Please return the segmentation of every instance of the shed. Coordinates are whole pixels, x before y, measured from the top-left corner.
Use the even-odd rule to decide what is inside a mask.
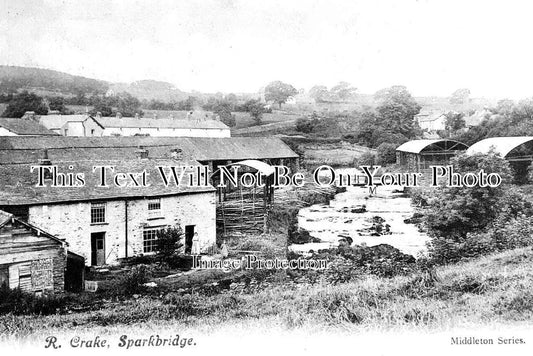
[[[415,140],[409,141],[399,146],[396,150],[397,164],[407,167],[408,170],[418,172],[427,169],[431,166],[438,165],[444,165],[449,164],[450,159],[457,154],[465,151],[469,147],[465,144],[451,139],[426,139],[422,140]]]
[[[495,153],[506,159],[510,164],[514,172],[515,178],[518,183],[525,183],[527,180],[528,167],[533,163],[533,136],[520,136],[518,137],[493,137],[482,140],[474,144],[467,150],[467,154],[484,154]]]
[[[48,292],[62,292],[64,288],[64,282],[67,259],[66,243],[59,239],[39,229],[34,226],[14,217],[13,215],[0,210],[0,286],[5,285],[10,288],[19,288],[24,291],[37,293]]]

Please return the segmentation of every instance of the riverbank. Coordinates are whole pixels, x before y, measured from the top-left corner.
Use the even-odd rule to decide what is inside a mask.
[[[333,285],[294,284],[279,274],[276,283],[260,284],[237,292],[230,288],[214,293],[208,289],[184,292],[156,293],[114,301],[110,300],[92,310],[78,312],[71,310],[48,316],[28,315],[0,315],[0,334],[5,342],[10,339],[24,337],[42,341],[46,335],[117,334],[140,332],[164,333],[168,330],[186,330],[194,335],[204,335],[214,331],[244,329],[256,332],[274,330],[303,330],[307,333],[347,331],[351,332],[399,330],[437,331],[464,328],[502,327],[532,324],[533,315],[533,249],[530,247],[496,254],[457,264],[438,267],[432,275],[423,272],[391,278],[368,276],[352,282]]]

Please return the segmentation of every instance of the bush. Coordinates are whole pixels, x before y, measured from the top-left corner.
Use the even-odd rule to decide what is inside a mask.
[[[182,228],[178,225],[175,227],[168,227],[157,232],[157,256],[161,262],[167,262],[171,257],[175,255],[177,250],[183,246],[181,241],[183,234]]]
[[[45,294],[42,296],[38,296],[34,294],[25,292],[18,288],[16,289],[10,289],[6,286],[2,286],[0,289],[0,315],[9,313],[18,314],[30,314],[47,315],[55,313],[67,304],[68,298],[63,295]]]
[[[392,164],[396,162],[396,150],[397,146],[396,144],[388,143],[383,143],[377,147],[377,164],[382,165]]]
[[[364,152],[363,154],[354,160],[354,166],[372,166],[376,164],[377,158],[375,153],[371,152]]]
[[[318,119],[299,118],[296,122],[295,126],[297,131],[305,133],[309,133],[313,132],[318,123]]]
[[[148,281],[148,273],[146,265],[137,265],[139,266],[134,266],[131,270],[123,274],[113,285],[111,290],[111,294],[118,296],[122,295],[125,296],[130,296],[134,294],[138,294],[144,292],[146,288],[145,288],[144,284]]]

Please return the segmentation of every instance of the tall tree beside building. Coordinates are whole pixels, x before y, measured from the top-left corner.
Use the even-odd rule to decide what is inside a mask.
[[[265,100],[274,102],[278,104],[281,109],[281,105],[285,103],[289,97],[296,95],[298,92],[292,85],[278,81],[274,81],[267,85],[265,89]]]
[[[20,93],[15,95],[14,95],[12,99],[8,104],[1,117],[14,118],[19,118],[23,116],[26,111],[32,111],[39,115],[46,115],[48,112],[48,108],[43,98],[35,94],[24,91]]]
[[[250,115],[256,124],[261,124],[262,117],[264,112],[265,112],[264,105],[259,101],[261,100],[254,99],[250,99],[243,104],[243,107],[245,111],[250,113]]]
[[[405,86],[391,86],[393,87],[382,89],[375,94],[375,99],[380,102],[376,109],[380,120],[380,124],[387,130],[393,133],[398,133],[410,138],[415,137],[418,133],[419,129],[414,118],[420,111],[421,107],[414,99]]]

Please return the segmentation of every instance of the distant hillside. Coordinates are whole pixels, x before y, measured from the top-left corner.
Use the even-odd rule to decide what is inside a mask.
[[[101,80],[92,79],[47,69],[0,65],[0,93],[5,93],[26,90],[43,95],[75,95],[78,93],[105,93],[109,87],[109,83]]]
[[[171,84],[166,82],[151,80],[141,80],[129,84],[125,83],[117,83],[111,84],[110,88],[114,93],[127,92],[141,100],[156,100],[164,102],[168,102],[185,100],[190,95],[178,89]]]

